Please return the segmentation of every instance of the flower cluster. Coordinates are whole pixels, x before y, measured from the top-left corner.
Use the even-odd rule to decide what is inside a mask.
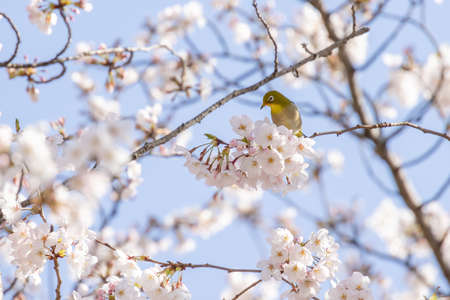
[[[374,213],[367,221],[367,226],[373,230],[387,245],[390,253],[401,258],[405,258],[411,255],[416,255],[422,257],[426,256],[430,254],[430,249],[421,231],[417,226],[413,213],[405,208],[400,208],[395,205],[391,199],[384,199]],[[423,211],[425,220],[430,227],[433,233],[437,239],[443,239],[447,229],[450,225],[450,215],[446,211],[437,201],[424,207]]]
[[[326,297],[327,300],[339,300],[343,299],[354,300],[369,300],[373,299],[371,292],[369,288],[370,281],[369,277],[365,276],[358,272],[353,272],[351,277],[339,282],[336,286],[329,290]]]
[[[73,275],[78,279],[89,270],[89,268],[97,262],[97,258],[88,254],[88,243],[95,238],[95,234],[90,231],[86,231],[82,234],[74,235],[64,227],[60,227],[57,231],[52,231],[50,225],[46,223],[38,225],[33,222],[24,222],[20,221],[12,227],[12,233],[7,236],[7,242],[10,246],[9,256],[11,259],[11,263],[17,266],[16,275],[22,282],[31,277],[40,282],[39,274],[43,271],[45,263],[50,259],[55,259],[68,257],[68,263]]]
[[[293,190],[303,187],[309,177],[306,171],[308,165],[305,161],[304,157],[314,158],[315,152],[312,147],[315,142],[311,139],[303,137],[298,138],[292,131],[283,126],[276,126],[268,120],[253,122],[247,115],[232,117],[230,121],[233,129],[240,137],[232,140],[229,144],[224,142],[212,135],[207,135],[211,142],[194,148],[190,150],[182,149],[186,159],[185,166],[199,179],[204,179],[208,185],[216,186],[221,188],[234,185],[247,189],[255,189],[260,188],[284,193]],[[199,158],[192,156],[193,152],[204,145]]]
[[[292,60],[297,61],[308,54],[301,43],[305,43],[310,51],[315,52],[326,47],[333,42],[329,38],[328,31],[323,22],[321,14],[310,4],[305,4],[298,13],[294,15],[294,26],[285,29],[285,33],[287,41],[285,51]],[[328,56],[325,60],[318,60],[305,66],[300,72],[312,77],[315,76],[317,71],[322,69],[324,65],[335,79],[343,79],[342,73],[344,69],[336,54]],[[349,41],[345,48],[352,63],[356,64],[360,64],[364,62],[366,58],[368,45],[367,35],[362,35]],[[330,21],[337,36],[342,37],[351,32],[351,23],[347,22],[349,8],[330,14]],[[290,75],[288,83],[294,87],[299,87],[304,79],[300,78],[296,78],[292,75]]]
[[[191,1],[183,5],[176,5],[168,7],[158,14],[157,21],[157,32],[161,38],[161,43],[167,45],[172,46],[179,38],[184,36],[188,32],[194,29],[196,26],[201,27],[205,25],[206,21],[203,15],[203,7],[198,1]]]
[[[165,97],[171,96],[175,96],[177,92],[184,92],[189,98],[193,92],[197,94],[203,99],[205,99],[212,93],[212,84],[210,80],[200,75],[205,73],[209,74],[213,72],[216,63],[215,59],[210,58],[206,56],[196,56],[186,52],[182,52],[178,53],[179,58],[168,57],[161,52],[156,50],[153,60],[161,62],[146,68],[143,74],[143,81],[147,84],[150,96],[156,100],[161,100]]]
[[[111,183],[115,188],[112,194],[113,200],[129,198],[135,196],[137,186],[142,182],[140,166],[137,162],[128,163],[129,159],[129,153],[131,124],[127,121],[116,121],[102,122],[79,131],[76,135],[70,136],[65,133],[63,118],[57,122],[52,123],[52,128],[58,131],[58,135],[48,136],[48,127],[41,124],[37,126],[28,126],[14,134],[10,127],[4,125],[0,125],[0,200],[1,222],[5,221],[6,225],[13,226],[22,219],[25,213],[30,211],[26,206],[33,205],[32,214],[37,214],[43,205],[49,207],[48,220],[58,226],[67,227],[71,235],[80,235],[95,222],[94,215],[97,211],[99,202],[110,190]],[[127,175],[120,176],[127,165]],[[96,166],[92,168],[94,161]]]
[[[421,96],[425,99],[429,100],[435,96],[434,103],[439,110],[443,115],[447,115],[450,110],[450,55],[450,45],[444,44],[439,47],[439,53],[434,53],[429,56],[423,65],[418,64],[413,57],[411,53],[407,52],[407,58],[405,62],[403,57],[398,55],[384,54],[384,63],[391,68],[388,93],[394,98],[399,101],[400,105],[407,108],[410,108],[417,104]]]
[[[51,3],[47,3],[42,0],[31,0],[30,4],[27,7],[27,9],[31,23],[35,24],[39,29],[39,30],[48,35],[52,33],[52,27],[56,25],[57,21],[57,14],[53,11],[57,8],[64,9],[58,6],[62,4],[62,7],[73,4],[71,11],[78,15],[80,9],[90,12],[93,8],[93,6],[88,0],[70,1],[59,1],[58,5]]]
[[[271,254],[268,259],[260,261],[257,266],[262,269],[261,274],[262,280],[268,280],[272,278],[278,280],[287,279],[292,285],[292,289],[285,294],[290,299],[309,299],[317,295],[320,290],[320,284],[334,277],[340,262],[337,255],[337,251],[339,246],[328,233],[327,229],[320,229],[317,233],[313,233],[308,241],[304,241],[302,237],[295,238],[290,231],[284,228],[278,228],[272,232],[268,239],[268,241],[271,246]]]
[[[225,189],[221,192],[214,193],[210,201],[201,207],[196,206],[192,207],[187,207],[180,211],[167,215],[159,226],[166,231],[174,231],[178,243],[175,249],[179,252],[186,252],[194,250],[196,246],[196,241],[187,235],[192,235],[199,236],[204,239],[207,239],[228,227],[237,217],[249,218],[257,218],[258,206],[257,202],[262,195],[262,191],[250,191],[231,187]]]
[[[143,300],[148,298],[158,300],[170,300],[174,299],[181,300],[191,300],[191,294],[182,281],[181,275],[176,282],[171,282],[171,277],[174,275],[175,271],[169,268],[163,269],[156,265],[143,270],[139,266],[133,258],[128,257],[125,253],[120,250],[114,250],[115,261],[120,271],[120,276],[108,276],[105,283],[95,293],[95,299],[102,300],[112,299],[121,300]],[[72,291],[72,300],[91,299],[87,290]]]

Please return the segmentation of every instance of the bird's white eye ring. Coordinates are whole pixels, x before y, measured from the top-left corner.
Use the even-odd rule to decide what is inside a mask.
[[[274,101],[274,97],[272,95],[268,97],[268,102],[273,102]]]

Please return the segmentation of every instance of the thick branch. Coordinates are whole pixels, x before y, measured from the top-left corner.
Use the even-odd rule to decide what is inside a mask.
[[[415,194],[410,185],[404,172],[392,153],[388,150],[386,142],[379,139],[377,135],[366,129],[365,132],[365,137],[372,141],[375,145],[374,150],[378,155],[388,166],[404,202],[413,213],[420,228],[424,236],[432,250],[435,257],[446,279],[450,284],[450,268],[444,260],[440,243],[433,234],[431,229],[425,221],[423,213],[416,199]],[[355,78],[355,70],[344,47],[341,47],[339,51],[339,57],[345,68],[345,73],[351,93],[353,103],[353,107],[363,125],[367,125],[369,117],[363,107],[363,102],[360,91]],[[335,40],[338,38],[330,20],[330,15],[325,9],[320,0],[310,0],[309,2],[318,10],[321,16],[328,33],[331,40]],[[414,126],[406,125],[415,128]]]
[[[432,232],[431,228],[426,222],[423,213],[421,209],[421,205],[417,202],[413,192],[404,173],[394,156],[384,146],[378,149],[377,153],[387,164],[393,176],[400,193],[405,203],[413,213],[420,228],[424,236],[432,250],[437,261],[446,279],[450,284],[450,268],[446,263],[444,259],[440,242],[437,239]]]
[[[339,50],[338,56],[344,67],[345,72],[347,75],[350,92],[353,100],[352,104],[354,109],[357,113],[360,119],[363,124],[369,124],[370,122],[369,118],[364,110],[363,101],[360,89],[358,87],[354,78],[355,70],[346,51],[344,47],[340,47]],[[330,39],[335,42],[339,40],[339,38],[334,29],[332,23],[330,19],[330,15],[325,9],[322,4],[321,0],[310,0],[311,5],[316,8],[319,12],[322,18],[324,24],[328,33]],[[365,131],[366,136],[372,135],[369,131]]]
[[[209,114],[233,99],[239,96],[255,90],[275,79],[293,71],[310,62],[321,57],[326,57],[330,55],[334,49],[341,47],[351,39],[366,33],[370,30],[367,28],[360,28],[360,29],[343,38],[335,42],[329,46],[316,53],[309,56],[295,64],[290,66],[270,75],[255,83],[254,84],[242,89],[236,90],[232,92],[210,106],[190,120],[182,124],[168,134],[154,141],[146,143],[132,154],[132,159],[134,160],[146,155],[152,151],[152,149],[167,142],[185,130],[197,123],[199,123]]]

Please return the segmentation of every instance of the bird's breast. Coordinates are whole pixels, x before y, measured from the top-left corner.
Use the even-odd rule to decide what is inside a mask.
[[[301,129],[302,123],[301,117],[298,109],[295,104],[290,104],[280,109],[277,107],[271,107],[271,117],[273,122],[278,126],[284,126],[294,131],[295,132]]]

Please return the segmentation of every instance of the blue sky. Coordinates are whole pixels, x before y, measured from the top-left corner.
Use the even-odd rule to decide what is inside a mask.
[[[151,215],[163,216],[184,206],[202,206],[216,190],[196,180],[186,169],[182,158],[164,159],[148,157],[142,160],[144,182],[139,190],[140,196],[135,200],[125,203],[113,225],[117,230],[124,230]],[[49,85],[40,86],[40,102],[32,103],[25,92],[26,83],[20,78],[9,80],[5,71],[0,71],[0,110],[2,114],[0,122],[12,125],[16,117],[24,126],[43,120],[54,120],[62,116],[68,118],[68,128],[76,128],[87,121],[83,113],[86,109],[85,100],[78,98],[79,94],[70,80],[70,73],[81,68],[79,64],[70,62],[68,72],[64,78]],[[145,17],[155,18],[157,12],[165,7],[185,1],[100,1],[93,1],[94,9],[91,13],[81,13],[72,24],[73,43],[67,54],[73,53],[75,44],[80,41],[104,42],[110,45],[119,38],[123,45],[133,45],[137,34],[141,29]],[[317,137],[316,148],[321,150],[338,149],[345,154],[345,166],[342,174],[327,173],[324,179],[330,201],[349,208],[356,199],[362,211],[361,222],[372,212],[386,195],[370,179],[362,164],[359,152],[361,144],[349,135]],[[197,251],[181,256],[171,251],[160,255],[158,259],[179,260],[196,263],[209,263],[242,268],[254,268],[262,251],[259,246],[265,237],[243,222],[236,222],[224,231],[207,240],[198,240]],[[25,9],[27,1],[3,0],[0,10],[13,18],[22,35],[23,45],[16,61],[22,61],[23,55],[45,59],[52,55],[63,45],[65,32],[60,19],[51,37],[44,35],[28,21]],[[446,180],[450,167],[449,145],[444,143],[431,159],[416,167],[409,169],[408,173],[420,195],[427,199]],[[237,113],[250,115],[255,120],[268,116],[268,112],[232,101],[224,107],[210,115],[200,124],[192,128],[193,138],[191,146],[204,142],[203,133],[208,132],[227,139],[233,136],[228,120]],[[216,299],[224,285],[226,274],[219,270],[187,270],[183,277],[195,299]],[[435,136],[426,135],[408,128],[403,135],[392,143],[392,149],[405,161],[420,154],[437,140]],[[450,9],[450,0],[439,6],[429,0],[426,12],[428,25],[441,43],[450,41],[450,33],[445,25]],[[432,48],[414,28],[408,26],[387,50],[399,54],[410,45],[418,56],[424,60]],[[288,195],[301,206],[318,215],[322,214],[317,186],[313,185],[307,190],[293,193]],[[373,67],[359,77],[365,88],[373,92],[386,80],[388,75],[386,67],[378,60]],[[320,98],[313,86],[309,85],[299,90],[289,89],[278,78],[272,85],[293,100],[317,102]],[[120,99],[125,116],[146,105],[146,99],[138,86],[125,92]],[[219,99],[219,94],[182,109],[171,122],[171,128],[189,119],[201,110]],[[373,51],[379,43],[393,27],[393,22],[382,19],[374,23],[369,34],[369,54]],[[335,124],[323,119],[304,116],[304,132],[309,133],[316,131],[337,129]],[[262,201],[267,218],[286,206],[270,193],[265,193]],[[200,29],[193,33],[193,39],[198,42],[202,50],[209,52],[219,45],[213,45],[207,29]],[[3,45],[0,60],[10,53],[13,37],[2,20],[0,28],[0,41]],[[287,1],[276,1],[279,12],[289,15],[301,8],[300,1]],[[391,187],[392,182],[384,166],[380,164],[374,154],[369,154],[369,160],[374,163],[374,171]],[[433,110],[424,119],[423,126],[440,131],[441,127],[437,113]],[[231,75],[240,73],[246,69],[240,65],[219,63],[221,70]],[[390,1],[388,11],[401,14],[407,1]],[[315,229],[315,225],[299,217],[298,224],[306,236]],[[208,18],[214,19],[215,13],[207,1],[200,1]],[[401,276],[397,267],[388,264],[377,267],[390,270],[397,276]],[[101,86],[105,75],[100,71],[94,71],[94,77]],[[255,93],[244,96],[257,104],[260,100],[260,94]],[[250,1],[242,0],[241,5],[246,6],[251,13]],[[247,83],[252,83],[260,78],[256,73]],[[441,199],[449,199],[450,191],[446,190]],[[109,96],[101,87],[98,94]],[[224,30],[232,46],[232,36]],[[449,201],[443,201],[447,210],[450,205]],[[404,114],[400,113],[398,120],[403,120]],[[271,53],[264,58],[271,61]],[[237,45],[235,51],[243,51]],[[53,273],[47,276],[52,281]]]

